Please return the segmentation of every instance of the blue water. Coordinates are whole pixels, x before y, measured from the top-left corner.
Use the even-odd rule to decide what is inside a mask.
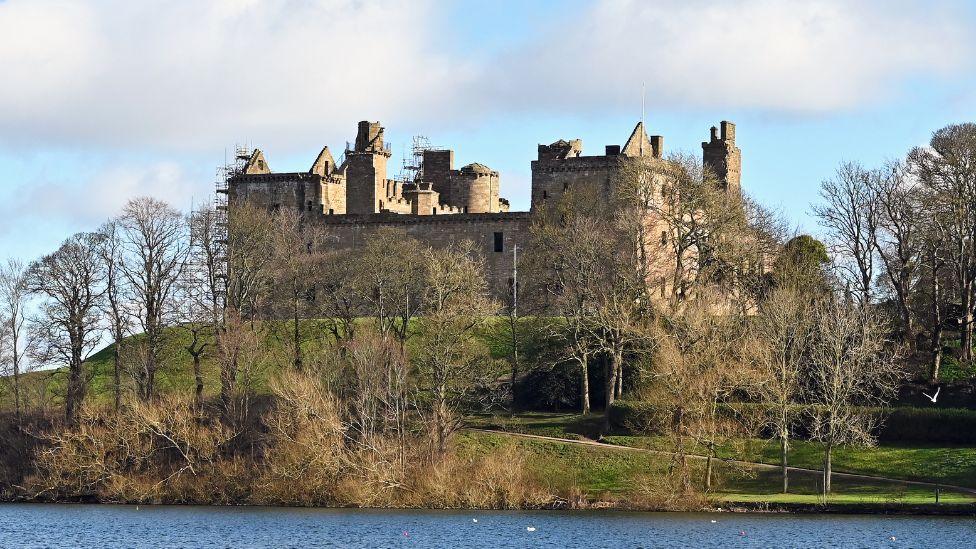
[[[0,547],[235,547],[474,547],[507,548],[538,547],[700,547],[704,548],[761,547],[912,547],[976,547],[976,520],[972,517],[933,517],[667,513],[579,512],[519,512],[340,510],[279,508],[144,507],[97,505],[0,505]]]

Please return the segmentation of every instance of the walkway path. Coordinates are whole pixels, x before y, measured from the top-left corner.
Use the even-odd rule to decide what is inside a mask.
[[[599,447],[605,449],[631,451],[670,456],[672,452],[603,443],[588,439],[570,439],[489,429],[468,428],[472,431],[506,435],[539,440]],[[922,481],[916,481],[869,475],[839,472],[835,471],[831,474],[836,478],[842,478],[860,480],[881,481],[926,487],[971,494],[976,494],[976,488]],[[770,464],[737,460],[732,460],[716,458],[725,463],[730,463],[744,467],[749,467],[757,469],[771,469],[780,470],[782,466]],[[789,466],[789,471],[823,474],[822,470]],[[694,459],[706,459],[707,456],[690,454],[687,456]]]

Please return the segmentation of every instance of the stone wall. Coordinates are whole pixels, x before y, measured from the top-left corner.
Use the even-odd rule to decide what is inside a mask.
[[[703,154],[703,164],[712,170],[715,174],[725,185],[728,191],[739,193],[741,184],[741,150],[736,146],[735,137],[735,124],[727,121],[721,121],[720,130],[713,126],[711,130],[709,142],[702,142]]]
[[[613,155],[609,156],[581,156],[562,159],[552,159],[542,158],[531,162],[532,178],[532,190],[531,197],[533,210],[548,201],[556,201],[565,193],[574,189],[595,188],[605,196],[609,196],[613,177],[620,164],[621,157]]]
[[[501,303],[507,303],[513,266],[513,248],[516,244],[524,249],[528,241],[531,218],[528,212],[480,214],[460,214],[440,216],[419,216],[396,214],[321,216],[315,217],[336,240],[337,247],[353,249],[363,247],[370,237],[380,228],[391,227],[403,231],[405,235],[415,238],[433,247],[445,247],[466,239],[474,243],[476,249],[485,259],[488,271],[487,275],[492,293]],[[497,246],[496,238],[500,239],[500,250]]]
[[[300,173],[250,174],[231,179],[229,187],[229,199],[231,203],[247,203],[273,211],[283,208],[309,212],[322,212],[322,189],[325,178],[317,174]]]

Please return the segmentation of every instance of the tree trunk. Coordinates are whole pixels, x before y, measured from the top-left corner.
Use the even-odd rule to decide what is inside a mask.
[[[65,402],[65,416],[68,426],[76,426],[77,412],[82,400],[84,392],[82,370],[82,361],[80,357],[80,352],[73,352],[72,359],[69,368]]]
[[[14,380],[13,387],[15,399],[15,412],[18,425],[21,423],[21,406],[20,383],[20,359],[18,345],[18,337],[16,323],[14,318],[12,326],[12,358],[13,376]]]
[[[960,356],[961,361],[967,364],[972,363],[973,327],[973,307],[972,284],[967,281],[961,285],[961,293],[962,315],[959,320],[960,326],[961,351]]]
[[[121,393],[121,348],[122,342],[117,332],[113,353],[113,368],[114,402],[114,409],[117,413],[120,409]]]
[[[610,411],[615,399],[615,391],[617,382],[618,366],[621,357],[619,351],[615,350],[610,355],[610,362],[607,366],[607,380],[605,393],[606,397],[606,404],[604,413],[603,430],[604,434],[609,433],[610,429]]]
[[[781,436],[780,439],[781,463],[782,485],[782,491],[784,494],[788,493],[789,482],[788,479],[788,438],[785,436]]]
[[[829,444],[825,445],[823,479],[823,496],[826,500],[827,495],[831,492],[832,456],[832,448]]]
[[[622,387],[623,383],[622,364],[622,360],[618,362],[616,367],[617,369],[616,377],[615,394],[615,399],[618,399],[622,398]]]
[[[513,312],[509,314],[510,323],[512,352],[511,359],[511,369],[510,392],[511,390],[510,414],[514,415],[516,408],[516,398],[515,389],[519,368],[518,334],[517,333],[517,318]]]
[[[706,458],[705,479],[704,485],[707,492],[711,489],[711,483],[713,467],[714,449],[714,444],[709,444],[709,448],[708,453]]]
[[[943,322],[940,305],[942,295],[939,280],[937,263],[933,256],[932,265],[932,308],[933,320],[931,341],[933,360],[931,368],[931,379],[933,382],[938,381],[943,355],[943,330],[942,328]]]
[[[196,384],[195,391],[195,406],[199,412],[202,411],[203,401],[203,396],[204,384],[202,376],[201,358],[200,353],[192,354],[195,380]]]
[[[585,415],[590,413],[591,408],[589,390],[588,361],[588,355],[584,351],[579,360],[581,367],[582,382],[581,383],[581,413]]]
[[[295,370],[300,371],[302,368],[302,361],[300,344],[301,342],[300,338],[299,307],[298,297],[296,294],[293,309],[293,319],[294,323],[293,334],[294,356],[294,366]]]

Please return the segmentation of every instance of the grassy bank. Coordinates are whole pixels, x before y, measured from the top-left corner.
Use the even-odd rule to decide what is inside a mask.
[[[841,447],[834,452],[834,470],[838,472],[885,477],[902,480],[941,483],[976,488],[976,448],[964,447],[881,445],[873,448]],[[477,425],[516,432],[572,439],[596,438],[602,417],[595,415],[584,416],[572,414],[528,413],[512,418],[501,416],[478,418]],[[779,449],[776,443],[760,439],[742,439],[719,449],[719,457],[775,465],[779,465]],[[797,440],[792,442],[790,466],[818,470],[822,465],[823,455],[819,445],[809,442]],[[604,438],[607,443],[668,452],[671,444],[666,437],[614,434]],[[776,478],[769,483],[773,490],[767,490],[754,483],[745,492],[735,485],[729,489],[745,497],[750,489],[755,495],[778,496],[778,471],[758,473]],[[816,490],[808,490],[803,486],[809,473],[796,472],[792,475],[797,492],[803,490],[816,495]],[[921,491],[930,501],[934,498],[931,489],[910,489],[908,493]],[[742,486],[750,486],[746,478],[735,481]],[[818,482],[819,476],[812,475],[811,482]],[[699,447],[695,452],[704,453]]]
[[[589,502],[603,502],[629,508],[652,507],[659,496],[659,483],[670,463],[668,455],[534,439],[518,438],[499,433],[467,432],[458,441],[472,451],[488,451],[512,438],[516,438],[518,446],[532,456],[526,462],[540,478],[546,479],[554,490],[561,493],[576,490]],[[721,461],[716,470],[718,488],[708,496],[713,506],[736,503],[820,504],[819,487],[820,477],[818,473],[796,471],[791,474],[791,494],[780,494],[781,481],[777,470],[739,467]],[[898,482],[837,477],[834,481],[833,492],[828,499],[828,504],[865,504],[927,505],[935,503],[933,489]],[[976,503],[976,495],[943,490],[939,501],[946,505]],[[693,474],[701,475],[701,462],[693,464]]]

